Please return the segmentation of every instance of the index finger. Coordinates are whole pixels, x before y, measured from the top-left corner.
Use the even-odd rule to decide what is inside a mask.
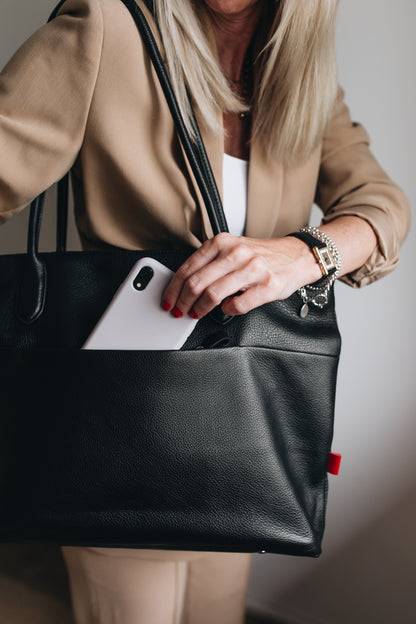
[[[217,257],[219,251],[218,246],[211,243],[212,238],[201,245],[178,269],[167,286],[162,295],[162,305],[163,309],[168,311],[174,307],[180,295],[185,281],[196,272],[208,264]]]

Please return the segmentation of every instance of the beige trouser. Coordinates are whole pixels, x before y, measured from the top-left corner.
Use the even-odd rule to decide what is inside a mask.
[[[62,546],[61,550],[68,570],[74,616],[77,624],[243,624],[244,620],[246,595],[252,555],[248,553],[231,553],[137,549]]]

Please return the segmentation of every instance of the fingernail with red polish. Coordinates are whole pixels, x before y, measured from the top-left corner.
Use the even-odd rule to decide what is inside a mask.
[[[176,318],[179,318],[183,316],[183,312],[177,307],[175,306],[172,311],[172,315]]]
[[[162,306],[163,310],[168,311],[171,309],[171,306],[167,301],[163,300],[162,302]]]
[[[189,312],[189,316],[194,319],[198,319],[198,316],[196,312],[192,309]]]

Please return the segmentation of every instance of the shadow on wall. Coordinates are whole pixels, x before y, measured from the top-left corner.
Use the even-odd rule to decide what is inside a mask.
[[[274,613],[289,624],[412,624],[416,621],[415,608],[416,548],[415,529],[416,507],[416,484],[396,504],[374,518],[371,523],[343,544],[339,551],[320,561],[320,565],[310,569],[310,574],[304,574],[278,595],[278,604],[274,605]]]

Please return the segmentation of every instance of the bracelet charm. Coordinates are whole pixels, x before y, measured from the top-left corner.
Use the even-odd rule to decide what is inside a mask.
[[[288,235],[296,237],[302,240],[309,245],[322,272],[322,279],[326,278],[325,281],[319,280],[319,285],[315,285],[309,284],[302,287],[297,291],[302,300],[303,304],[300,310],[300,314],[301,318],[305,318],[309,312],[309,303],[321,308],[328,304],[328,295],[329,291],[339,274],[342,264],[341,257],[337,248],[333,242],[324,232],[313,226],[309,226]]]

